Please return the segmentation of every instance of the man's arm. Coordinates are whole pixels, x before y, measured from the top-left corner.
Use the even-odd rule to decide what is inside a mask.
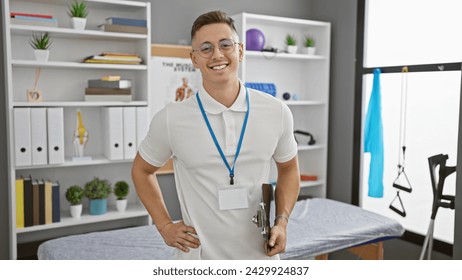
[[[160,168],[151,165],[147,162],[137,153],[132,166],[132,177],[137,193],[167,245],[174,247],[186,252],[189,251],[188,247],[193,248],[197,248],[200,244],[199,240],[190,234],[196,234],[194,227],[187,226],[181,221],[177,223],[173,223],[167,209],[159,186],[155,175],[154,173]]]
[[[285,251],[286,241],[286,229],[289,217],[296,202],[299,194],[300,186],[300,176],[297,155],[292,159],[283,163],[276,163],[278,172],[278,176],[275,194],[276,214],[275,224],[271,230],[269,244],[270,249],[267,254],[269,257],[279,253],[283,253]]]

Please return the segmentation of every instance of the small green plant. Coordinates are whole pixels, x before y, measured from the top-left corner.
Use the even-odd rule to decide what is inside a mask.
[[[35,33],[32,35],[32,39],[29,42],[29,43],[33,49],[46,50],[47,50],[51,47],[52,43],[52,40],[50,34],[47,32],[43,33]]]
[[[295,46],[297,43],[297,41],[294,35],[288,34],[287,36],[286,34],[285,42],[287,46]]]
[[[92,199],[105,199],[111,194],[112,190],[110,183],[106,180],[102,180],[97,177],[94,177],[94,179],[86,183],[84,189],[84,193],[87,198],[91,200]]]
[[[306,47],[314,47],[315,45],[315,41],[313,37],[311,36],[305,36],[304,45]]]
[[[84,197],[84,192],[83,188],[77,185],[73,185],[68,188],[65,194],[65,196],[68,202],[72,205],[79,205],[82,203],[83,195]]]
[[[69,8],[68,14],[72,17],[85,18],[88,16],[88,12],[86,3],[83,0],[82,2],[74,1]]]
[[[129,192],[129,186],[127,182],[123,181],[119,181],[115,183],[114,188],[114,193],[118,200],[122,200],[126,198]]]

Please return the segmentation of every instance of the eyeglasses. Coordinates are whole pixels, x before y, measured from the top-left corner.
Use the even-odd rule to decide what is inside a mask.
[[[236,42],[231,39],[224,39],[220,41],[219,40],[218,47],[219,49],[222,54],[228,54],[232,53],[235,49],[235,45],[241,43]],[[206,58],[211,58],[214,52],[215,48],[214,44],[207,42],[201,45],[198,49],[195,49],[191,52],[198,52],[201,57]]]

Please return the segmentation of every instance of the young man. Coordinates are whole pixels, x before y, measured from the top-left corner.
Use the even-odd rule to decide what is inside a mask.
[[[299,193],[299,175],[296,144],[293,134],[293,118],[287,106],[277,99],[267,94],[246,88],[237,76],[239,64],[242,60],[244,49],[238,38],[232,19],[221,11],[214,11],[198,16],[191,29],[192,47],[191,56],[192,64],[202,72],[202,86],[196,95],[182,102],[169,104],[153,118],[148,134],[140,146],[132,168],[132,175],[138,194],[167,245],[178,248],[175,255],[179,259],[279,259],[278,253],[284,252],[286,243],[286,228],[290,215]],[[252,217],[257,211],[261,196],[261,185],[268,182],[272,157],[276,162],[278,177],[275,197],[276,205],[276,219],[270,235],[269,250],[265,253],[264,242],[259,230],[252,222]],[[171,157],[173,158],[176,184],[183,220],[173,223],[165,206],[160,189],[153,173]]]

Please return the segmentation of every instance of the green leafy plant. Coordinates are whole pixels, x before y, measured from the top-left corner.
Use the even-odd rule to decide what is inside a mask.
[[[80,2],[76,1],[74,2],[73,2],[69,8],[68,14],[72,17],[85,18],[88,16],[88,12],[86,2],[84,1]]]
[[[118,200],[121,200],[126,198],[129,192],[129,186],[127,182],[123,181],[119,181],[115,183],[114,188],[114,193]]]
[[[294,35],[288,34],[287,33],[285,40],[286,45],[289,46],[295,46],[297,43],[297,41]]]
[[[311,36],[305,36],[304,42],[304,46],[307,47],[314,47],[315,45],[315,41],[313,37]]]
[[[49,33],[47,32],[43,33],[35,33],[32,35],[32,39],[29,42],[29,43],[33,49],[46,50],[47,50],[51,47],[52,43],[52,39]]]
[[[85,196],[89,199],[105,199],[110,195],[112,191],[111,184],[106,180],[99,179],[98,177],[93,177],[95,178],[85,184],[84,191]]]
[[[84,194],[84,189],[81,187],[77,185],[72,185],[74,186],[70,186],[66,191],[65,196],[68,202],[72,205],[79,205],[83,202],[82,201]]]

